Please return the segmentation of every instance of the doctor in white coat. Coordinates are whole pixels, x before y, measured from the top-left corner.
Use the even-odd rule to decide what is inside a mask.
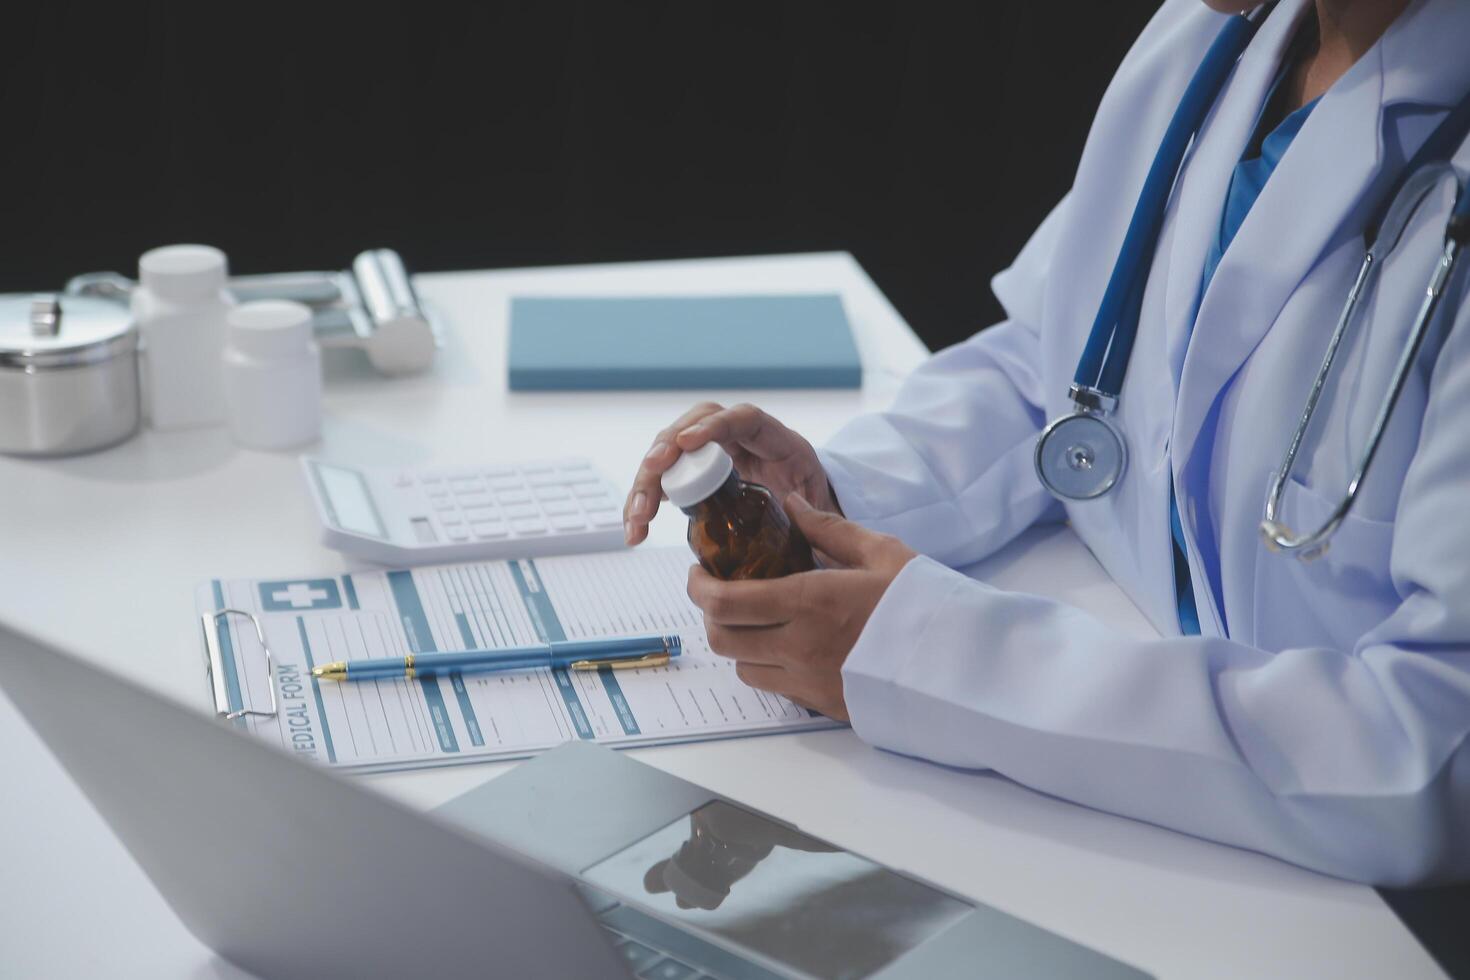
[[[716,651],[736,659],[743,679],[844,719],[870,744],[954,766],[992,770],[1056,796],[1369,883],[1402,884],[1470,878],[1470,310],[1460,269],[1357,500],[1324,556],[1310,563],[1266,550],[1259,532],[1263,504],[1362,256],[1368,214],[1428,133],[1470,89],[1470,3],[1454,0],[1284,0],[1269,14],[1228,78],[1183,162],[1150,260],[1137,335],[1115,421],[1130,449],[1127,471],[1109,494],[1063,505],[1043,488],[1032,461],[1044,423],[1071,410],[1066,393],[1156,148],[1191,76],[1238,1],[1167,0],[1124,60],[1100,105],[1071,189],[993,286],[1008,319],[935,356],[906,381],[891,410],[853,419],[822,451],[753,406],[699,405],[659,434],[639,470],[624,512],[629,543],[641,541],[660,500],[658,477],[683,451],[715,439],[733,454],[739,473],[776,491],[831,567],[772,582],[720,582],[695,567],[688,582]],[[1365,325],[1350,334],[1283,503],[1286,524],[1316,528],[1346,489],[1441,247],[1453,193],[1435,193],[1412,220],[1364,304]],[[1163,636],[1139,641],[1057,601],[999,590],[954,571],[994,552],[1031,524],[1066,520]],[[1237,200],[1249,158],[1274,154],[1257,197]],[[1452,163],[1470,171],[1470,144],[1460,144]]]

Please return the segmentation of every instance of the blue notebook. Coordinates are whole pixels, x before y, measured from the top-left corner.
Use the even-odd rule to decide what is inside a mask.
[[[509,384],[511,390],[604,390],[708,388],[848,388],[861,386],[861,363],[840,298],[835,295],[695,296],[687,297],[513,298],[510,311]]]

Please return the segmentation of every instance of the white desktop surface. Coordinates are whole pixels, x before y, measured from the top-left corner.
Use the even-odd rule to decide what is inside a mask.
[[[423,377],[389,380],[356,365],[329,362],[324,439],[312,452],[345,462],[406,465],[585,455],[624,487],[656,431],[697,400],[756,401],[819,444],[857,411],[887,405],[899,377],[925,356],[920,342],[849,255],[825,254],[440,274],[415,277],[418,288],[446,316],[448,336],[435,368]],[[1441,971],[1371,889],[1043,796],[991,774],[959,772],[877,751],[843,730],[639,750],[636,757],[852,848],[1166,977],[1436,977]],[[332,572],[345,562],[317,542],[318,528],[293,456],[239,450],[218,430],[147,433],[113,450],[70,459],[31,461],[0,457],[0,618],[202,708],[207,700],[192,592],[202,579]],[[509,394],[505,385],[506,311],[511,295],[779,292],[841,292],[867,370],[864,391],[826,391]],[[187,933],[95,812],[0,693],[0,977],[243,977]],[[1064,597],[1125,628],[1148,634],[1150,627],[1066,528],[1035,530],[975,571],[998,585]],[[417,807],[430,808],[508,769],[508,763],[359,778]],[[684,521],[677,512],[660,516],[651,533],[655,544],[682,543]]]

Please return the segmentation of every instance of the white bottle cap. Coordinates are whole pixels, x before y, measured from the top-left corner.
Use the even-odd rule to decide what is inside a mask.
[[[144,287],[162,296],[177,297],[196,296],[223,288],[227,281],[227,258],[221,250],[207,245],[182,244],[156,248],[144,253],[139,260],[140,281]]]
[[[248,356],[269,360],[296,357],[306,352],[312,341],[312,312],[308,307],[298,302],[286,300],[260,300],[242,304],[231,309],[227,316],[230,346]]]
[[[706,499],[722,486],[733,470],[733,464],[729,455],[716,443],[711,442],[700,448],[683,454],[662,476],[661,483],[664,492],[675,506],[682,508],[690,507]]]

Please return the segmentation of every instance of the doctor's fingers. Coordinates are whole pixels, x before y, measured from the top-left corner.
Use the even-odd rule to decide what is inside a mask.
[[[785,626],[766,627],[724,626],[706,621],[706,634],[711,650],[717,654],[740,663],[780,667],[787,666],[788,654],[784,652],[790,641],[784,634],[790,629]]]
[[[797,675],[779,667],[748,663],[736,663],[736,675],[748,686],[782,696],[804,708],[818,711],[840,720],[846,718],[845,708],[837,704],[822,704],[823,698]],[[815,848],[798,844],[799,849],[810,850],[820,850],[829,848]]]
[[[704,612],[706,622],[726,626],[772,626],[790,622],[801,610],[806,584],[796,576],[772,580],[724,581],[716,578],[697,564],[689,572],[686,590],[690,600]]]
[[[737,676],[748,685],[779,694],[802,706],[841,720],[848,718],[843,695],[840,658],[834,660],[830,631],[817,622],[800,622],[774,627],[725,627],[717,625],[707,627],[711,648],[736,661]]]
[[[763,460],[772,461],[784,459],[800,449],[806,440],[778,420],[751,404],[743,403],[705,416],[678,432],[676,438],[677,446],[684,451],[696,449],[711,441],[718,442],[734,458],[746,453]]]
[[[784,667],[793,677],[804,678],[822,674],[833,659],[833,639],[838,630],[838,623],[830,615],[803,616],[791,622],[768,626],[727,625],[705,619],[706,636],[711,650],[721,656],[741,662]]]
[[[792,677],[783,667],[746,662],[736,663],[736,673],[740,680],[749,686],[762,690],[785,695],[792,688]]]
[[[638,468],[624,506],[623,515],[626,541],[630,546],[639,543],[646,537],[648,524],[655,515],[663,496],[659,478],[680,456],[680,450],[675,444],[675,436],[702,418],[722,411],[724,407],[717,403],[705,402],[696,405],[658,433]]]

